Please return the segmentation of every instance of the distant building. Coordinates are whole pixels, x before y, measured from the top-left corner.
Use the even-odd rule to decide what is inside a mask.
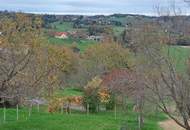
[[[63,39],[67,39],[68,37],[68,33],[66,32],[57,32],[54,34],[55,38]]]
[[[98,42],[102,41],[104,37],[103,36],[99,36],[91,35],[90,37],[89,35],[87,39],[90,40],[98,41]]]
[[[70,38],[71,37],[74,39],[87,39],[88,37],[88,36],[85,31],[76,31],[72,33],[68,33],[70,34]]]

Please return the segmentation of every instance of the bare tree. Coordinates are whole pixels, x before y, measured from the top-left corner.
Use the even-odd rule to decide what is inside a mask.
[[[175,66],[176,61],[172,57],[170,49],[172,42],[177,40],[173,40],[172,31],[174,29],[167,26],[167,32],[163,25],[158,22],[153,23],[145,24],[140,27],[137,32],[133,33],[137,38],[133,40],[138,46],[140,48],[137,54],[140,58],[139,62],[139,66],[137,66],[137,72],[140,73],[142,82],[146,92],[145,99],[155,104],[166,114],[179,125],[187,130],[190,130],[190,126],[188,122],[190,117],[189,107],[190,93],[189,85],[190,81],[189,75],[185,72],[179,72],[176,68],[176,64]],[[174,26],[176,23],[182,27],[181,23],[175,20],[171,21]],[[169,19],[174,17],[168,17]],[[171,110],[174,108],[176,110]]]

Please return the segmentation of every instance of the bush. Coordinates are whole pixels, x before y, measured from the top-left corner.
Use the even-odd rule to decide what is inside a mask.
[[[85,86],[84,91],[84,96],[83,103],[87,110],[87,105],[89,105],[89,111],[92,112],[97,112],[99,111],[99,107],[101,103],[102,104],[105,105],[108,110],[109,108],[109,110],[114,108],[114,97],[113,99],[110,93],[106,88],[101,85],[102,81],[103,80],[98,77],[96,77],[91,80],[93,81],[87,82],[89,83]]]
[[[87,106],[89,103],[89,111],[92,112],[98,112],[98,107],[100,103],[99,95],[98,93],[100,86],[100,85],[102,81],[99,77],[95,77],[95,78],[91,80],[93,81],[87,82],[89,83],[85,86],[84,91],[84,96],[83,103],[87,110]]]
[[[110,94],[110,98],[109,102],[106,103],[106,110],[113,110],[115,106],[115,98],[114,94]]]

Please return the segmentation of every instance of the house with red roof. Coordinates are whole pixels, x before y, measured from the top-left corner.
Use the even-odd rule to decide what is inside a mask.
[[[68,33],[66,32],[55,32],[54,34],[55,38],[63,39],[67,39],[68,37]]]

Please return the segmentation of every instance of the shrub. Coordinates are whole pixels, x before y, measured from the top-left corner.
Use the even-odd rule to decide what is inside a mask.
[[[114,103],[113,102],[111,99],[110,101],[111,97],[111,96],[109,92],[106,88],[101,85],[102,81],[103,80],[98,77],[93,78],[90,82],[89,80],[88,84],[84,87],[84,96],[83,103],[86,108],[87,108],[87,104],[89,104],[89,111],[92,112],[98,112],[99,110],[100,103],[101,104],[103,104],[110,107],[111,108],[112,108],[110,103]]]

